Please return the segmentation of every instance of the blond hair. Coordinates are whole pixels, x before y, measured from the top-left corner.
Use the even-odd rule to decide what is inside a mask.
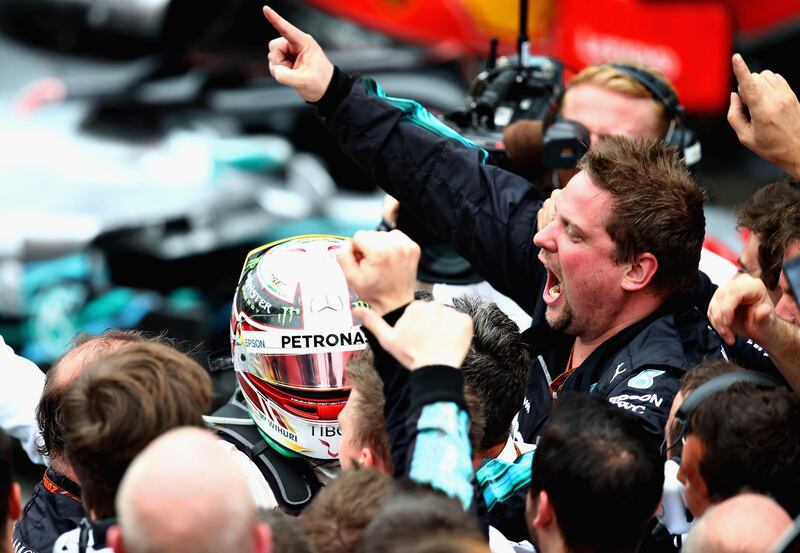
[[[671,121],[671,117],[663,103],[655,98],[648,88],[633,77],[610,64],[588,66],[573,77],[570,82],[565,97],[569,94],[569,90],[579,85],[590,84],[625,95],[637,98],[652,98],[656,105],[656,114],[658,122],[658,131],[661,137],[667,134]],[[625,62],[625,65],[649,74],[669,89],[677,98],[677,92],[666,76],[655,68],[639,62]]]

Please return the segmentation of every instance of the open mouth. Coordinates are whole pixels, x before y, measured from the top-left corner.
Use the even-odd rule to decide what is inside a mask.
[[[561,282],[554,272],[547,268],[547,280],[543,294],[543,298],[546,304],[549,305],[556,302],[560,296],[561,292]]]

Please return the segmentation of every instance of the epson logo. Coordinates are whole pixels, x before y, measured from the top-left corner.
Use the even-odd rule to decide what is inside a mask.
[[[265,341],[260,339],[253,339],[245,338],[244,343],[245,347],[250,348],[265,348]]]

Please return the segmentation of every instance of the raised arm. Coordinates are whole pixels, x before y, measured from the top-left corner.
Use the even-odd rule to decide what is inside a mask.
[[[543,271],[537,259],[538,250],[532,244],[540,202],[537,193],[525,179],[485,163],[487,153],[462,137],[414,101],[387,96],[377,83],[369,79],[354,79],[334,68],[313,38],[299,30],[266,7],[265,16],[283,36],[270,43],[269,67],[278,82],[291,86],[307,101],[314,102],[346,154],[371,175],[376,183],[405,206],[412,209],[432,233],[452,244],[493,286],[519,303],[527,311],[533,315],[544,282]]]
[[[357,233],[348,247],[341,249],[337,256],[350,288],[375,308],[354,310],[354,314],[361,319],[372,344],[379,373],[396,370],[386,358],[387,354],[403,366],[398,370],[406,372],[409,403],[402,421],[387,420],[387,429],[392,437],[393,461],[403,460],[403,464],[395,467],[395,476],[405,476],[430,485],[460,499],[465,509],[474,506],[473,477],[469,436],[469,419],[463,394],[463,377],[459,369],[471,345],[473,330],[471,317],[444,305],[430,302],[412,302],[403,308],[409,298],[413,299],[413,285],[420,248],[399,230],[388,233],[371,231]],[[386,396],[387,414],[390,406],[398,398]],[[391,315],[403,310],[399,319],[389,319]],[[406,428],[398,433],[395,425],[399,422]],[[402,446],[403,452],[394,451]]]

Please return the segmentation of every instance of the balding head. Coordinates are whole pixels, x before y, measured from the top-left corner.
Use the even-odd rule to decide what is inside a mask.
[[[707,510],[690,532],[683,549],[684,553],[760,553],[769,550],[792,524],[791,518],[779,504],[766,496],[748,493],[733,497]]]
[[[242,472],[231,456],[209,432],[195,428],[180,428],[166,433],[151,443],[131,464],[120,486],[116,500],[119,530],[111,533],[108,539],[117,553],[213,553],[223,551],[233,553],[267,552],[272,549],[268,526],[257,521],[257,509]]]
[[[39,454],[49,458],[54,468],[74,481],[78,480],[65,456],[65,451],[62,406],[62,401],[68,387],[83,371],[88,366],[112,354],[133,344],[145,342],[159,342],[161,338],[150,338],[138,331],[110,329],[97,336],[82,334],[76,336],[67,352],[53,364],[47,372],[43,392],[36,410],[37,422],[41,432],[41,441],[37,446]]]

